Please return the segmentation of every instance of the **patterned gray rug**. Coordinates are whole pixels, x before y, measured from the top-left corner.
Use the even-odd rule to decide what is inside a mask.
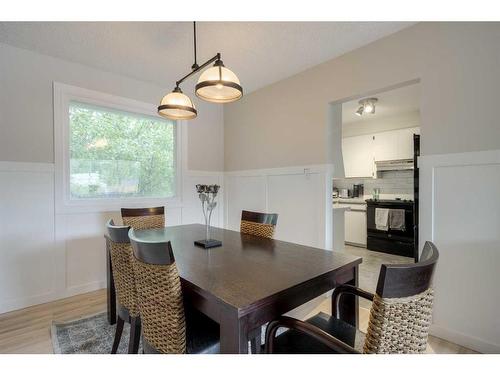
[[[59,354],[110,354],[115,333],[116,325],[110,326],[107,321],[107,314],[104,312],[97,315],[70,322],[61,323],[53,322],[51,329],[51,333],[54,353]],[[127,353],[130,327],[130,324],[125,324],[120,344],[118,349],[118,353]],[[141,352],[142,348],[138,350]]]
[[[53,322],[51,329],[53,348],[55,354],[110,354],[115,333],[116,325],[110,326],[107,320],[107,314],[104,312],[96,315],[69,322]],[[118,350],[119,355],[128,353],[128,347],[130,324],[125,324],[120,344]],[[265,329],[262,330],[262,343],[264,343],[264,335]],[[139,353],[142,353],[142,342],[139,347]],[[285,330],[280,328],[277,333],[280,334]],[[250,342],[249,344],[249,353],[250,351]]]

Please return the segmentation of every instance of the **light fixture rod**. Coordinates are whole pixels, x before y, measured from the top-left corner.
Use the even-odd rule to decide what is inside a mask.
[[[218,53],[216,55],[201,65],[195,68],[189,73],[187,74],[183,77],[180,80],[176,81],[176,86],[178,86],[185,80],[191,76],[204,68],[210,64],[216,61],[221,59],[221,55],[222,54]]]
[[[196,23],[194,20],[193,24],[193,28],[194,44],[194,63],[192,66],[192,70],[194,70],[198,68],[197,59],[197,47],[196,30]]]

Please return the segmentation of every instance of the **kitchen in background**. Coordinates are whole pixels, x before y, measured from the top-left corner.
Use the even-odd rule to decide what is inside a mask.
[[[342,104],[342,151],[344,175],[333,179],[333,195],[334,209],[344,208],[344,240],[346,245],[363,247],[371,251],[413,257],[417,248],[416,233],[418,221],[415,198],[418,193],[418,172],[415,168],[420,143],[419,85],[415,84]]]

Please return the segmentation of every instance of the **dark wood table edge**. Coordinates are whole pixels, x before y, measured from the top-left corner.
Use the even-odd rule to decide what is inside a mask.
[[[326,272],[315,277],[292,286],[285,290],[283,290],[268,296],[258,301],[256,305],[247,306],[242,308],[238,308],[240,316],[243,316],[253,312],[255,309],[259,309],[277,299],[284,294],[290,293],[294,293],[296,289],[301,289],[308,286],[308,285],[317,283],[319,281],[341,275],[345,272],[348,272],[354,268],[359,266],[362,262],[362,258],[359,258],[337,269]],[[319,293],[320,296],[323,293]]]

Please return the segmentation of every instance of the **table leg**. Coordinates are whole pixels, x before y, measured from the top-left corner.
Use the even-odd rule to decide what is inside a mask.
[[[261,350],[262,334],[262,327],[260,326],[248,334],[248,338],[249,337],[251,345],[251,353],[254,354],[260,354]]]
[[[354,295],[348,294],[344,294],[340,296],[339,303],[339,318],[348,323],[356,327],[359,327],[359,306],[358,297]],[[353,270],[353,276],[352,280],[346,283],[357,287],[359,282],[358,277],[358,265]],[[334,307],[332,304],[332,312]]]
[[[248,334],[246,324],[244,318],[239,319],[236,314],[228,314],[229,316],[221,318],[220,329],[220,350],[221,354],[248,354]]]
[[[108,246],[106,246],[106,264],[107,286],[107,317],[109,325],[114,325],[116,322],[116,294],[113,275],[112,270],[111,257]]]

